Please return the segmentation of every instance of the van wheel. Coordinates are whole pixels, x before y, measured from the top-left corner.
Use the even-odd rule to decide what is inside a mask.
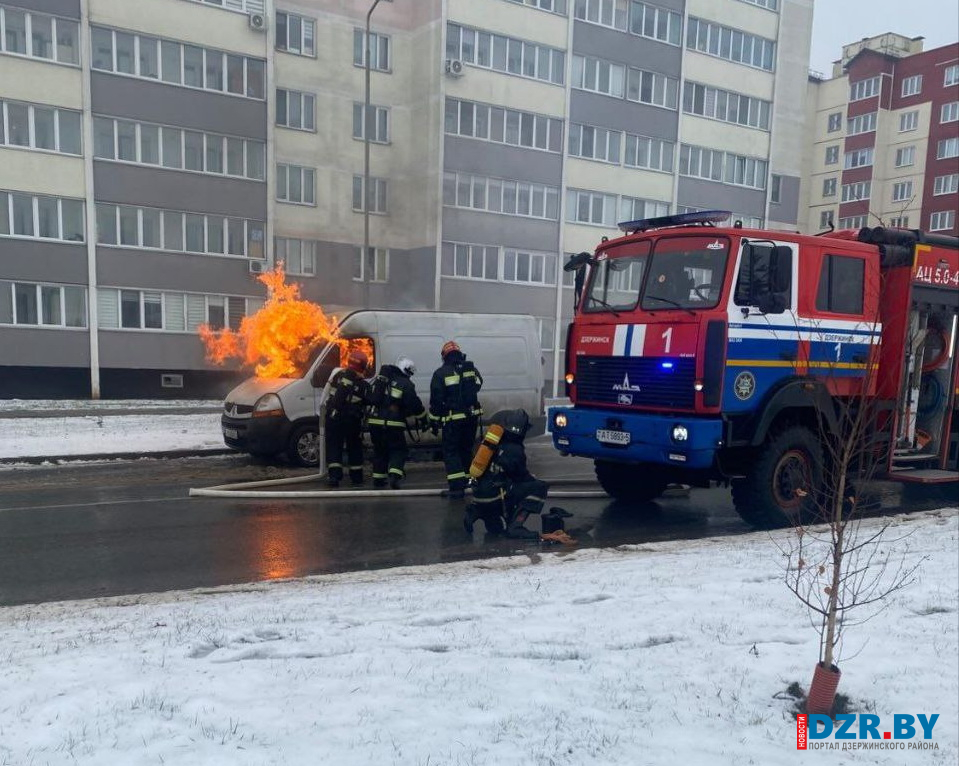
[[[319,435],[317,426],[305,424],[295,428],[292,432],[288,443],[287,454],[291,462],[297,465],[305,467],[314,467],[318,465],[319,459]]]
[[[735,509],[746,522],[758,528],[769,529],[808,523],[816,518],[818,504],[823,482],[823,457],[821,445],[815,435],[807,427],[791,426],[772,436],[762,447],[746,477],[732,481],[732,495]]]
[[[598,460],[594,460],[594,465],[597,478],[604,491],[611,496],[619,500],[634,502],[646,502],[661,496],[669,482],[663,475],[663,468],[644,464],[629,464]]]

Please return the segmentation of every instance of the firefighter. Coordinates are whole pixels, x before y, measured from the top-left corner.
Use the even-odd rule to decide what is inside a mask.
[[[390,488],[399,489],[405,476],[404,466],[408,455],[406,436],[408,421],[412,419],[421,430],[426,427],[426,411],[411,379],[415,372],[413,361],[401,356],[394,365],[383,365],[371,385],[369,399],[371,408],[368,421],[373,449],[373,483],[375,487],[384,487],[389,483]]]
[[[355,350],[349,353],[346,368],[337,371],[330,380],[330,392],[326,410],[325,429],[325,439],[328,473],[327,484],[333,488],[338,487],[343,478],[344,467],[342,462],[345,443],[349,475],[353,486],[363,485],[363,460],[362,427],[369,389],[364,377],[368,364],[368,357],[363,351]]]
[[[449,489],[448,496],[452,498],[462,498],[468,483],[467,470],[470,464],[479,418],[482,413],[478,395],[484,381],[473,363],[466,358],[457,343],[449,340],[441,349],[442,365],[433,374],[430,387],[430,416],[431,431],[435,434],[442,430],[442,447]]]
[[[508,537],[522,539],[539,539],[539,534],[526,528],[524,524],[529,515],[541,513],[547,495],[548,484],[532,475],[529,471],[523,442],[531,424],[526,410],[518,409],[498,412],[489,421],[503,431],[486,465],[477,467],[475,458],[471,473],[477,477],[471,505],[467,507],[464,526],[468,534],[472,534],[474,522],[482,518],[489,533],[505,533]]]

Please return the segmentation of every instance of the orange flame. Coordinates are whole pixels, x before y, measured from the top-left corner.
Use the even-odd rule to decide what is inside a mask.
[[[267,287],[267,299],[263,307],[253,315],[243,318],[238,331],[227,329],[217,331],[204,324],[197,329],[206,349],[206,358],[211,364],[222,365],[230,358],[239,358],[243,367],[252,367],[256,376],[262,378],[297,377],[310,358],[311,353],[321,344],[334,340],[339,344],[345,362],[345,353],[356,348],[367,352],[372,363],[372,345],[369,339],[351,340],[337,338],[338,332],[337,319],[326,315],[320,306],[300,298],[299,284],[285,284],[285,272],[281,261],[274,270],[256,278]]]

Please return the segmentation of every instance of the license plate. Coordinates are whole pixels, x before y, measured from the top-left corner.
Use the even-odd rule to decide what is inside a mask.
[[[596,439],[602,443],[618,446],[629,446],[631,439],[630,432],[602,429],[596,430]]]
[[[227,428],[223,428],[223,434],[226,438],[237,439],[238,437],[238,431],[234,429]]]

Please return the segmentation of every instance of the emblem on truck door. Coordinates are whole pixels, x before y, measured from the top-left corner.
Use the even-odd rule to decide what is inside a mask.
[[[638,386],[631,385],[628,377],[628,373],[626,373],[622,384],[616,384],[612,386],[612,391],[640,392],[641,388]]]
[[[749,399],[754,393],[756,386],[755,378],[752,373],[748,371],[744,371],[737,376],[734,382],[734,392],[737,398],[744,401]]]

